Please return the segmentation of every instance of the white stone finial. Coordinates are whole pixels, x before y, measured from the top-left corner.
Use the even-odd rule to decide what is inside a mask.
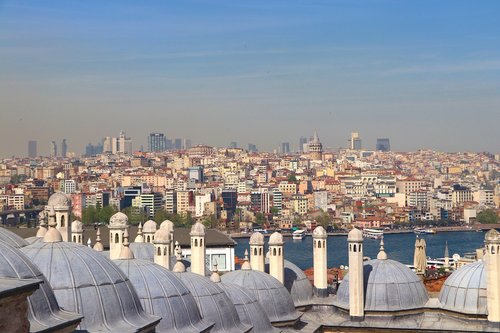
[[[381,238],[380,244],[380,248],[379,252],[377,256],[377,259],[381,260],[385,260],[387,259],[387,255],[384,248],[384,244],[383,235]]]
[[[104,251],[104,248],[102,243],[101,242],[100,232],[100,228],[97,229],[96,237],[96,241],[93,248],[96,251],[100,252]]]
[[[175,250],[176,254],[176,260],[177,260],[172,270],[175,273],[182,273],[186,271],[186,269],[184,264],[182,261],[182,251],[180,246],[178,242],[176,240],[176,246]]]
[[[90,237],[89,237],[87,242],[87,246],[90,248],[92,248],[92,246]]]
[[[218,272],[218,267],[217,260],[214,260],[213,268],[213,272],[212,273],[210,279],[212,282],[217,283],[221,282],[221,280],[220,276]]]
[[[134,259],[134,257],[133,253],[130,249],[129,247],[129,243],[128,238],[129,238],[128,231],[129,230],[125,229],[124,236],[123,246],[120,252],[119,258],[117,259],[125,260],[130,259]]]
[[[252,269],[250,264],[249,261],[248,254],[248,250],[245,250],[244,257],[244,262],[241,266],[241,270],[250,270]]]
[[[142,229],[142,222],[140,222],[138,228],[138,232],[136,237],[134,241],[136,243],[143,243],[144,241],[144,239]]]

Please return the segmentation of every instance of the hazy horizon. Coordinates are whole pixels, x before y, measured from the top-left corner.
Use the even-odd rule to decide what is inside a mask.
[[[147,147],[146,137],[151,132],[163,132],[168,138],[190,138],[193,142],[225,147],[234,140],[244,149],[250,141],[263,151],[272,151],[282,142],[289,142],[295,151],[301,136],[310,137],[316,129],[324,147],[346,147],[350,132],[359,132],[365,148],[373,150],[376,138],[390,138],[392,151],[410,151],[425,148],[443,151],[479,151],[500,152],[500,20],[500,3],[496,1],[421,1],[417,2],[324,0],[274,1],[185,0],[181,1],[1,1],[0,6],[0,80],[1,120],[0,156],[27,156],[28,140],[37,140],[39,155],[48,155],[50,141],[67,139],[68,149],[80,155],[88,142],[96,143],[106,136],[117,136],[122,129],[133,139],[134,148]]]

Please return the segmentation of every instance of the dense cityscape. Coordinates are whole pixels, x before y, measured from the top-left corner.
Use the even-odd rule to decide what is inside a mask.
[[[72,213],[86,224],[107,223],[113,213],[123,210],[134,224],[151,219],[162,221],[168,217],[178,225],[189,226],[197,220],[210,227],[229,232],[250,231],[255,228],[289,230],[300,227],[310,231],[317,225],[322,225],[330,232],[355,226],[362,228],[407,228],[422,225],[472,225],[497,222],[500,197],[500,155],[472,152],[448,153],[425,150],[413,152],[392,152],[388,138],[377,139],[376,150],[364,150],[359,133],[352,133],[347,148],[332,150],[324,149],[317,133],[308,138],[302,137],[298,140],[297,151],[292,153],[288,142],[283,143],[273,152],[258,152],[256,145],[249,144],[247,149],[239,148],[236,142],[231,142],[228,147],[213,147],[205,145],[192,145],[189,139],[167,139],[163,133],[151,133],[148,137],[148,147],[142,151],[132,150],[132,140],[122,131],[118,137],[106,137],[97,145],[88,144],[83,155],[68,152],[66,140],[62,140],[60,153],[52,140],[50,157],[36,156],[36,141],[29,141],[28,158],[8,158],[0,161],[0,208],[4,211],[43,207],[53,192],[62,192],[71,197]],[[2,215],[8,221],[12,215]]]

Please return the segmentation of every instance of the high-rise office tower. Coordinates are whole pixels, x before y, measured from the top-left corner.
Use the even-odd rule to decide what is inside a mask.
[[[162,152],[166,150],[166,144],[165,137],[163,133],[150,133],[148,139],[148,151],[151,152]]]
[[[183,149],[182,148],[182,139],[178,138],[177,137],[174,141],[174,146],[173,148],[177,150]]]
[[[37,141],[33,140],[30,140],[28,143],[28,157],[33,158],[37,157]]]
[[[64,159],[66,157],[67,153],[67,144],[66,139],[63,139],[61,145],[61,155]]]
[[[255,144],[249,143],[248,146],[248,151],[251,152],[257,152],[258,150],[257,151],[257,146]]]
[[[358,132],[352,132],[351,135],[349,142],[350,142],[350,149],[355,150],[361,150],[362,148],[362,142]]]
[[[304,150],[305,145],[307,145],[308,141],[306,137],[300,137],[299,141],[299,145],[298,150],[300,152],[305,152],[305,148]]]
[[[378,138],[376,142],[376,150],[379,151],[386,152],[390,151],[390,142],[389,138]]]
[[[191,139],[184,139],[183,142],[183,149],[188,149],[192,147],[192,144]]]
[[[237,142],[233,141],[231,142],[230,143],[229,148],[237,148]]]
[[[50,148],[50,156],[53,157],[57,157],[57,145],[55,141],[51,141]]]
[[[290,152],[290,146],[289,142],[285,142],[281,143],[281,145],[280,150],[282,154],[289,154]]]
[[[119,137],[117,141],[118,147],[118,153],[128,154],[132,154],[132,140],[126,136],[124,131],[121,131]]]

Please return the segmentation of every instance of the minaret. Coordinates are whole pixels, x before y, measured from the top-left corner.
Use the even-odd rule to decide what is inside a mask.
[[[349,270],[349,308],[351,320],[363,320],[364,316],[364,285],[363,262],[363,234],[359,229],[353,228],[348,235]]]
[[[93,247],[94,250],[100,252],[104,251],[104,248],[102,243],[101,242],[100,232],[100,228],[97,229],[96,238],[96,242]]]
[[[170,232],[170,237],[171,243],[170,250],[173,255],[175,252],[174,243],[175,245],[174,234],[174,228],[175,226],[173,222],[169,220],[164,220],[160,225],[160,229],[168,229]]]
[[[322,226],[319,226],[314,229],[312,237],[313,237],[313,256],[314,278],[314,288],[315,294],[319,297],[328,297],[327,265],[327,234],[325,230]]]
[[[142,229],[142,222],[140,222],[138,226],[138,230],[137,235],[134,241],[136,243],[144,243],[144,239]]]
[[[154,257],[154,263],[155,263],[164,267],[167,269],[170,269],[170,243],[171,243],[169,230],[163,229],[158,229],[155,234],[153,243],[155,252]]]
[[[269,248],[269,274],[278,280],[284,285],[284,269],[283,236],[278,232],[274,232],[270,237],[268,242]]]
[[[114,214],[110,219],[109,227],[110,241],[110,260],[118,259],[120,255],[121,250],[123,246],[125,232],[128,228],[128,217],[124,214],[120,212]]]
[[[485,260],[487,284],[487,300],[488,320],[491,322],[500,323],[500,234],[494,229],[492,229],[486,233],[485,238],[486,249]]]
[[[253,270],[265,272],[265,265],[264,242],[264,236],[258,232],[254,232],[251,236],[249,241],[250,249],[250,264]]]
[[[81,221],[76,220],[71,223],[71,231],[72,237],[71,241],[75,243],[82,244],[83,244],[83,225]]]
[[[449,264],[449,253],[447,241],[445,243],[444,260],[445,261],[444,266],[445,269],[449,270],[450,265]]]
[[[206,272],[205,267],[205,258],[206,254],[205,243],[205,228],[203,224],[197,221],[192,227],[190,232],[191,240],[191,272],[204,276],[205,276]]]
[[[144,242],[153,244],[154,239],[154,235],[157,229],[157,224],[156,222],[152,220],[148,220],[148,221],[144,223],[142,231],[143,233]]]

